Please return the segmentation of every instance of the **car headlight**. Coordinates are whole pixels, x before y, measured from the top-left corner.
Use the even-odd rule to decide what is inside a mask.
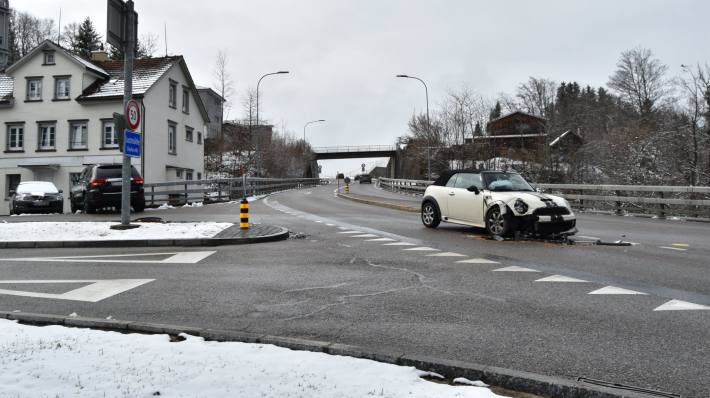
[[[524,214],[527,213],[529,207],[528,206],[523,200],[519,199],[517,199],[514,205],[514,208],[516,212],[520,214]]]

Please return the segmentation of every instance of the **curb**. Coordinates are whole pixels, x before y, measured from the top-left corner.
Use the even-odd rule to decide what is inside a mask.
[[[350,195],[345,194],[338,192],[337,197],[341,198],[356,202],[375,206],[409,212],[415,213],[419,213],[420,209],[414,207],[396,204],[365,199],[354,197]]]
[[[191,247],[213,247],[227,245],[233,245],[263,243],[284,240],[289,237],[289,230],[283,227],[277,227],[281,229],[279,232],[267,235],[251,237],[227,238],[172,239],[130,240],[111,240],[89,241],[36,241],[14,242],[0,242],[0,249],[31,248],[92,248],[96,247],[103,248],[134,247],[170,247],[174,246]]]
[[[40,326],[56,325],[94,329],[127,333],[162,334],[177,335],[184,333],[204,338],[205,340],[219,342],[234,342],[268,344],[299,351],[308,351],[373,360],[394,365],[415,367],[420,370],[436,372],[451,380],[457,377],[464,377],[471,380],[480,380],[488,384],[510,390],[549,397],[574,398],[649,398],[651,395],[625,390],[619,390],[597,386],[567,379],[466,362],[439,359],[393,352],[387,353],[377,353],[365,351],[360,347],[324,341],[318,341],[228,330],[208,329],[143,322],[125,321],[83,317],[69,317],[54,315],[0,311],[0,319],[14,320],[21,323]]]

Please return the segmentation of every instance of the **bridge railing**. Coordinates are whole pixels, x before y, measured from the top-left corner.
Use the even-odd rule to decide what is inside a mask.
[[[154,207],[166,204],[175,206],[201,202],[206,203],[214,203],[225,202],[242,199],[246,192],[246,196],[254,196],[292,189],[306,188],[328,183],[328,180],[322,179],[290,178],[284,179],[262,178],[248,177],[250,178],[229,178],[181,181],[158,183],[148,183],[144,185],[146,206]]]
[[[654,186],[620,185],[553,184],[533,184],[535,188],[547,193],[556,194],[563,197],[569,201],[571,205],[580,210],[598,210],[612,212],[617,215],[634,214],[646,214],[664,218],[670,215],[694,218],[710,218],[710,187],[684,186]],[[422,195],[431,181],[392,179],[381,178],[378,183],[383,189],[407,194]]]
[[[318,153],[322,154],[329,153],[342,153],[365,152],[388,152],[397,150],[397,145],[374,145],[372,146],[353,146],[331,147],[316,147],[312,149],[314,153]]]

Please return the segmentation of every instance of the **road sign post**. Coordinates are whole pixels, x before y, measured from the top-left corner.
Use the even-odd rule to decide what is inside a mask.
[[[136,129],[140,126],[140,107],[137,102],[132,100],[133,63],[136,50],[137,22],[137,14],[134,10],[134,0],[129,0],[125,3],[121,0],[107,0],[107,37],[111,45],[123,48],[124,62],[124,116],[129,128]],[[131,177],[131,156],[126,153],[128,135],[124,132],[122,171],[121,214],[121,224],[111,227],[117,229],[126,229],[138,227],[130,224],[130,199]],[[140,152],[140,135],[138,141],[138,148]],[[130,149],[136,149],[132,145]]]

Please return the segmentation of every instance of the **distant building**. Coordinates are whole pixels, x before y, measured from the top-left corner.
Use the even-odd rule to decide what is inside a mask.
[[[118,132],[113,121],[113,113],[123,113],[123,95],[124,85],[122,61],[88,61],[74,55],[48,39],[0,74],[0,127],[4,129],[0,134],[0,191],[5,199],[20,181],[35,180],[51,181],[67,194],[86,165],[108,163],[121,163],[122,155],[118,147]],[[152,183],[180,180],[201,179],[204,172],[204,137],[209,118],[188,70],[185,60],[180,56],[134,60],[133,95],[143,106],[143,121],[139,130],[144,134],[143,156],[132,161],[147,182]],[[8,214],[8,202],[0,200],[0,214]],[[105,54],[96,53],[94,59],[105,59]],[[69,210],[69,201],[65,200],[65,209]]]
[[[223,107],[226,100],[218,93],[212,89],[207,87],[198,86],[197,89],[200,96],[209,116],[210,120],[209,124],[207,126],[207,131],[206,138],[211,139],[218,138],[221,130],[221,126],[224,121],[223,118]]]
[[[10,58],[9,26],[10,16],[9,0],[0,0],[0,70],[4,70],[7,65],[8,65]]]
[[[486,125],[487,136],[475,136],[468,142],[472,143],[479,158],[483,159],[500,157],[521,160],[533,160],[542,155],[547,138],[546,127],[547,121],[543,118],[521,112],[514,112],[491,121]]]

